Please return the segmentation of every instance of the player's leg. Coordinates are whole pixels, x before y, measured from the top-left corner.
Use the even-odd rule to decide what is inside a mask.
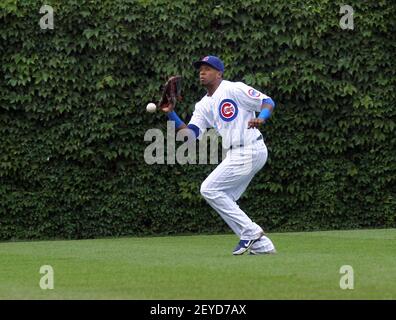
[[[245,148],[231,153],[225,159],[211,174],[203,183],[201,189],[201,193],[207,201],[219,214],[236,234],[242,239],[254,239],[262,229],[249,218],[239,207],[236,202],[246,189],[253,177],[265,164],[267,157],[267,150],[264,143],[250,150]],[[253,248],[258,251],[263,252],[273,251],[274,247],[270,239],[264,235],[260,239],[257,243],[253,244]]]
[[[201,187],[201,194],[212,208],[218,212],[218,213],[239,238],[248,240],[257,238],[261,232],[261,228],[252,221],[239,207],[229,194],[225,191],[220,189],[216,189],[212,183],[211,184],[213,176],[209,176],[210,180],[205,180]],[[216,177],[220,179],[231,173],[227,170],[223,170],[223,174]]]
[[[203,183],[201,187],[201,193],[206,200],[219,214],[239,237],[244,240],[251,240],[259,236],[262,231],[261,227],[255,223],[240,209],[235,200],[237,200],[248,185],[256,172],[262,168],[266,160],[267,156],[266,148],[252,148],[249,150],[233,150],[229,152],[223,162],[211,173]]]
[[[251,253],[259,254],[264,253],[272,253],[276,252],[275,246],[274,245],[270,238],[269,238],[265,235],[263,235],[260,239],[260,240],[254,243],[251,248]],[[241,184],[236,188],[232,191],[232,196],[235,202],[236,201],[241,197],[241,196],[248,186],[251,181],[253,177],[264,165],[264,163],[262,166],[258,166],[255,168],[257,169],[252,172],[253,175],[249,175],[246,179],[241,179]]]
[[[259,164],[253,168],[251,175],[246,176],[246,179],[241,179],[240,185],[232,191],[232,196],[235,202],[239,199],[248,186],[255,174],[262,169],[266,161],[263,162],[256,162]],[[260,240],[254,243],[251,248],[251,252],[256,254],[265,253],[272,253],[276,252],[275,246],[271,240],[264,234],[260,239]],[[265,154],[261,155],[260,151],[257,151],[260,153],[256,156],[259,158],[267,159],[267,149],[263,141],[262,144],[265,149]]]

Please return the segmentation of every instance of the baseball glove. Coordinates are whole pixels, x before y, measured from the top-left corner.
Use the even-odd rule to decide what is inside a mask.
[[[162,88],[162,96],[157,106],[161,109],[174,109],[176,105],[177,101],[181,101],[182,100],[181,91],[181,76],[177,75],[169,78],[165,84]]]

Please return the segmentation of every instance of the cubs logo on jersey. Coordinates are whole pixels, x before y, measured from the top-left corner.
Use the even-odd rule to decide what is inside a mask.
[[[257,91],[253,89],[249,89],[248,91],[248,95],[252,97],[256,98],[260,96],[260,92]]]
[[[236,103],[233,100],[229,99],[226,99],[222,100],[219,106],[219,112],[220,118],[224,121],[228,122],[234,120],[237,116],[238,112],[238,108]]]

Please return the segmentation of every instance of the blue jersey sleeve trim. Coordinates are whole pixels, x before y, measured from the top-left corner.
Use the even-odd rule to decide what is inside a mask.
[[[197,139],[198,135],[199,137],[200,131],[199,127],[195,126],[197,125],[192,124],[188,124],[187,127],[193,131]]]
[[[271,98],[267,98],[262,100],[262,104],[267,103],[265,104],[270,104],[272,107],[273,108],[275,107],[275,103]]]

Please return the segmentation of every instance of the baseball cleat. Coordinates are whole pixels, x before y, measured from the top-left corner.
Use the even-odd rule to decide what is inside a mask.
[[[272,254],[276,254],[277,252],[275,248],[274,249],[267,251],[258,251],[251,249],[249,253],[249,255],[259,255]]]
[[[241,255],[245,253],[246,251],[250,249],[253,244],[260,240],[262,233],[257,239],[251,240],[240,240],[239,242],[233,251],[233,255]]]

